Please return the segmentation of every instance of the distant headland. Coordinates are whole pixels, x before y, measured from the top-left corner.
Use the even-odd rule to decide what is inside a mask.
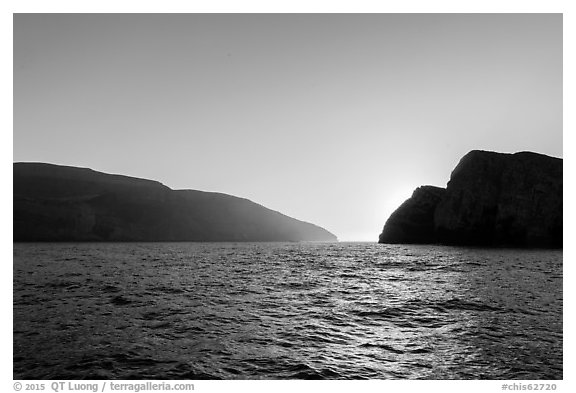
[[[379,237],[379,243],[412,243],[487,246],[530,247],[562,248],[563,244],[563,159],[530,152],[522,152],[511,154],[474,150],[465,155],[453,171],[446,188],[423,186],[416,189],[411,198],[404,202],[387,220]]]
[[[14,241],[228,241],[232,242],[249,241],[337,241],[336,236],[321,227],[289,217],[248,200],[225,194],[192,190],[173,190],[156,181],[102,173],[90,169],[39,163],[13,163]]]

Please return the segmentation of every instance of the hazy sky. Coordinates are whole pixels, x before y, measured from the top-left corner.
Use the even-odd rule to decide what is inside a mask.
[[[323,226],[343,240],[376,240],[389,214],[421,184],[444,186],[458,160],[471,149],[511,152],[529,150],[562,158],[562,16],[558,14],[311,14],[129,15],[19,14],[14,16],[14,161],[37,161],[86,167],[101,171],[154,179],[176,189],[194,189],[222,192],[247,198],[288,215]]]

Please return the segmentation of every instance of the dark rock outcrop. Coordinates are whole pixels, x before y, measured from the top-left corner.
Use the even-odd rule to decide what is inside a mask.
[[[463,157],[452,173],[446,189],[443,193],[438,188],[422,187],[416,190],[411,198],[399,207],[387,221],[380,237],[380,243],[434,243],[462,245],[532,247],[562,247],[563,225],[563,163],[561,159],[529,152],[509,154],[480,151],[472,151]]]
[[[105,174],[89,169],[38,163],[15,163],[13,167],[14,181],[14,241],[336,241],[336,237],[326,230],[315,225],[294,219],[245,199],[224,194],[191,190],[173,190],[158,182],[124,176]]]
[[[445,189],[439,187],[429,186],[423,186],[416,189],[413,193],[410,199],[406,200],[390,217],[385,224],[384,229],[379,238],[379,243],[405,243],[406,239],[410,239],[410,243],[436,243],[437,239],[434,228],[434,215],[436,207],[445,193]]]

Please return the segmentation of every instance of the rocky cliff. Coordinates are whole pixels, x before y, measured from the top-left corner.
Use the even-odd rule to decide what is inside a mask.
[[[428,186],[418,188],[410,199],[400,206],[387,221],[380,237],[379,243],[437,243],[459,245],[503,246],[526,247],[562,247],[563,221],[563,163],[561,159],[529,152],[508,154],[480,151],[472,151],[461,159],[453,172],[445,190]]]
[[[408,238],[410,243],[436,243],[437,239],[434,227],[434,215],[436,207],[444,195],[446,190],[440,187],[428,186],[423,186],[416,189],[413,193],[410,199],[406,200],[390,217],[387,221],[379,238],[379,243],[406,243]]]
[[[297,220],[245,199],[224,194],[191,190],[173,190],[155,181],[102,173],[89,169],[38,163],[15,163],[13,167],[14,193],[14,241],[336,241],[336,237],[324,229],[312,224]]]

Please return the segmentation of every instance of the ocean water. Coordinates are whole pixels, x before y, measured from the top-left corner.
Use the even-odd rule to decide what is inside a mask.
[[[14,244],[13,307],[13,379],[550,379],[562,379],[562,251],[465,248],[434,246],[381,245],[366,243],[69,243],[65,244]]]

